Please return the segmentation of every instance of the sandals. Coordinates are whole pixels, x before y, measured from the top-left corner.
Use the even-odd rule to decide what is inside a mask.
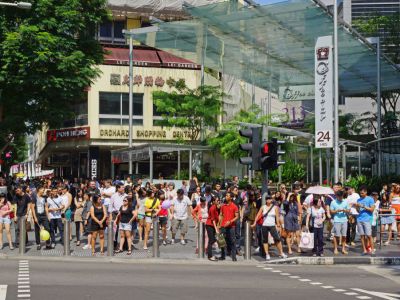
[[[130,249],[127,253],[127,255],[131,255],[132,253],[132,251]]]
[[[77,241],[76,246],[80,246],[80,241]]]
[[[209,258],[207,258],[211,261],[217,262],[219,260],[214,256]]]
[[[123,251],[119,249],[115,251],[116,254],[124,252]]]

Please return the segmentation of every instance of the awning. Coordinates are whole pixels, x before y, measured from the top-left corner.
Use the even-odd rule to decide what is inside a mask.
[[[195,19],[186,21],[158,23],[160,30],[154,39],[147,39],[146,35],[134,37],[144,43],[151,40],[155,42],[149,45],[169,52],[200,64],[204,61],[205,66],[235,77],[265,89],[277,93],[280,87],[300,85],[314,85],[314,50],[316,39],[321,36],[333,35],[333,18],[325,7],[317,0],[291,0],[283,2],[260,6],[237,7],[230,1],[198,7],[188,7],[187,10]],[[342,95],[362,95],[376,91],[376,74],[377,66],[375,49],[370,44],[349,26],[343,25],[339,29],[339,65],[340,91]],[[400,90],[400,71],[386,59],[381,60],[382,90]]]
[[[133,49],[134,66],[140,66],[159,67],[161,66],[161,62],[157,54],[157,50],[143,49]],[[107,53],[104,58],[104,63],[107,64],[129,65],[129,49],[125,48],[117,48],[105,47],[104,49]]]
[[[186,59],[178,57],[169,53],[162,51],[157,51],[163,67],[174,68],[196,69],[200,69],[200,65],[198,65]]]

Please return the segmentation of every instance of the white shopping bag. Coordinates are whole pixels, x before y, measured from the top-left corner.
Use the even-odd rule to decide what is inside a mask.
[[[300,248],[305,249],[313,249],[314,247],[314,234],[309,232],[302,232],[301,235],[300,244]]]
[[[268,233],[268,244],[271,245],[275,244],[274,238],[272,237],[271,233]]]

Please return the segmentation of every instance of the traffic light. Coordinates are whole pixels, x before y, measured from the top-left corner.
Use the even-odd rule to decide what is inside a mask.
[[[261,152],[260,159],[260,166],[262,170],[276,169],[277,168],[281,165],[285,163],[284,161],[279,161],[279,156],[285,154],[285,152],[279,149],[279,145],[284,144],[284,141],[279,141],[275,138],[274,137],[271,141],[267,141],[262,143],[260,148]]]
[[[251,167],[252,170],[260,170],[260,141],[261,127],[254,128],[248,129],[243,129],[239,130],[239,134],[243,137],[249,138],[249,142],[244,144],[240,144],[240,149],[244,151],[248,151],[249,156],[245,157],[241,157],[239,160],[241,164],[252,166]]]

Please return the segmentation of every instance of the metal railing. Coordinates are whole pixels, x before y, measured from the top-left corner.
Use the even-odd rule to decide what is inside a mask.
[[[396,217],[400,217],[400,214],[378,214],[378,222],[377,226],[378,226],[377,230],[379,230],[379,247],[381,250],[382,246],[382,240],[383,234],[382,229],[382,225],[385,225],[392,226],[392,224],[382,224],[381,222],[381,218],[384,217],[394,217],[394,219],[395,219],[393,223],[397,223]],[[398,232],[397,234],[399,234]]]

